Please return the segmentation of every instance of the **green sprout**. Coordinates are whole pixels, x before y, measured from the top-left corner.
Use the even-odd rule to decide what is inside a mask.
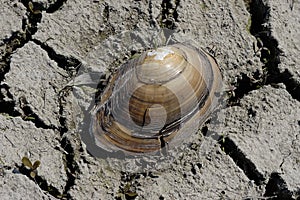
[[[30,172],[30,177],[34,179],[37,174],[37,169],[40,165],[40,161],[39,160],[35,161],[32,165],[32,163],[29,159],[29,158],[24,156],[22,159],[22,162],[25,167],[29,168]]]

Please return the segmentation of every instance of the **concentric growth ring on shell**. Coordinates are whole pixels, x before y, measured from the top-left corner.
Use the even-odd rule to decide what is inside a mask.
[[[200,125],[215,106],[217,99],[215,93],[220,91],[221,83],[221,77],[217,63],[211,56],[200,49],[188,45],[180,44],[165,46],[149,51],[145,52],[138,58],[132,60],[121,66],[117,72],[113,75],[98,104],[95,108],[92,117],[92,121],[90,129],[90,133],[94,138],[97,146],[110,152],[121,150],[126,152],[139,153],[155,152],[160,150],[166,144],[173,146],[178,145],[178,141],[183,142],[180,138],[189,137],[191,132],[182,131],[185,126],[190,126],[194,124]]]

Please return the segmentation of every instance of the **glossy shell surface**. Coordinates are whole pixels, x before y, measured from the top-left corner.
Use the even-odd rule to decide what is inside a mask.
[[[174,44],[147,51],[143,53],[137,58],[133,59],[122,65],[119,69],[111,78],[99,101],[93,110],[90,131],[91,136],[95,139],[95,144],[99,147],[110,152],[121,150],[125,152],[139,153],[156,152],[162,148],[172,144],[177,146],[183,140],[197,130],[193,129],[188,129],[189,125],[199,127],[216,105],[218,100],[216,93],[220,92],[221,86],[221,75],[217,64],[214,58],[200,49],[184,44]]]

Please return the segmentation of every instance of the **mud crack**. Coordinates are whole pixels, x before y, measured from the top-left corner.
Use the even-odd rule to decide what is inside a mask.
[[[46,12],[49,13],[53,13],[61,8],[63,5],[67,0],[58,0],[56,1],[47,8],[49,9],[46,9]]]
[[[219,144],[220,144],[225,153],[229,155],[240,169],[241,169],[250,180],[253,180],[256,185],[260,185],[264,184],[265,180],[264,175],[259,172],[258,171],[254,163],[251,162],[245,155],[230,138],[226,137],[219,140]]]
[[[79,172],[79,168],[75,160],[76,151],[72,145],[72,143],[66,135],[68,131],[67,120],[65,115],[65,111],[64,109],[66,105],[66,98],[72,90],[72,88],[70,87],[65,87],[59,94],[59,104],[60,110],[59,108],[60,120],[60,130],[61,140],[60,142],[61,146],[65,152],[65,162],[66,172],[68,179],[65,186],[62,196],[68,198],[66,199],[71,199],[71,197],[69,193],[68,193],[71,188],[75,185],[76,174],[80,173]]]
[[[163,0],[161,6],[162,10],[161,11],[161,17],[160,24],[161,28],[167,28],[172,30],[177,28],[175,23],[178,22],[178,14],[177,10],[180,4],[180,0]]]
[[[35,113],[34,113],[26,99],[25,96],[19,98],[19,103],[18,101],[19,106],[21,109],[23,113],[20,113],[21,116],[24,121],[30,121],[34,123],[37,128],[50,129],[55,129],[55,127],[50,125],[50,126],[45,124],[43,120]]]
[[[270,197],[270,199],[292,199],[293,194],[292,192],[288,190],[287,185],[286,183],[278,173],[272,173],[266,186],[266,190],[264,196],[266,197]]]
[[[264,85],[277,85],[278,83],[282,83],[286,86],[286,90],[290,93],[293,98],[300,101],[300,85],[297,81],[292,78],[294,76],[287,70],[281,72],[279,68],[280,61],[280,57],[283,53],[278,46],[278,41],[272,35],[272,27],[268,24],[269,20],[270,13],[270,9],[269,5],[265,3],[261,0],[244,0],[249,13],[251,14],[251,19],[248,21],[252,23],[251,24],[249,31],[257,40],[257,44],[253,45],[258,49],[254,49],[256,55],[260,55],[260,60],[263,64],[263,75],[261,75],[257,72],[256,72],[250,76],[242,73],[240,78],[235,86],[234,93],[235,95],[229,99],[229,105],[235,105],[239,104],[239,100],[245,95],[252,91],[260,88]]]
[[[287,90],[295,100],[296,99],[300,102],[300,88],[299,83],[292,79],[292,74],[287,70],[281,73],[278,66],[280,63],[280,57],[283,53],[278,47],[278,42],[272,35],[271,25],[266,25],[269,20],[270,12],[270,7],[265,3],[261,0],[252,0],[249,5],[249,11],[251,15],[251,19],[252,23],[250,29],[251,34],[256,37],[257,41],[257,45],[260,51],[261,55],[260,59],[262,63],[265,63],[264,68],[265,72],[264,83],[267,85],[272,85],[276,84],[281,83],[285,84]]]
[[[105,6],[103,11],[102,14],[103,20],[103,24],[100,28],[99,31],[100,41],[102,41],[108,38],[109,36],[114,34],[115,33],[115,29],[113,25],[111,24],[109,20],[110,16],[111,8],[106,2],[104,5]]]
[[[12,117],[20,116],[21,114],[17,111],[15,109],[15,101],[13,100],[13,96],[9,91],[9,86],[7,84],[3,83],[4,84],[0,84],[0,113],[5,113]]]
[[[40,41],[36,39],[32,39],[33,43],[34,42],[47,52],[48,55],[50,59],[56,62],[58,66],[68,72],[69,76],[72,77],[76,75],[81,64],[81,62],[77,59],[73,57],[69,57],[59,54],[58,54],[50,47],[45,43],[43,43]]]
[[[258,72],[253,74],[251,77],[243,73],[234,90],[235,97],[229,98],[229,105],[234,105],[239,104],[239,100],[245,95],[252,91],[260,88],[264,85],[275,85],[282,82],[286,87],[286,89],[291,95],[295,99],[299,101],[300,93],[299,84],[292,80],[292,74],[287,70],[280,72],[279,66],[281,57],[283,52],[279,49],[277,40],[272,35],[272,30],[270,25],[268,24],[270,15],[270,6],[261,0],[244,0],[249,12],[251,15],[251,22],[250,33],[256,37],[258,50],[254,52],[255,54],[259,53],[261,62],[263,63],[263,76],[260,76]],[[246,156],[231,139],[226,137],[219,140],[219,143],[224,151],[233,159],[237,166],[241,168],[249,179],[254,181],[256,185],[265,185],[266,190],[264,196],[271,199],[292,199],[293,192],[288,190],[286,183],[278,173],[272,173],[266,185],[265,180],[266,182],[264,175],[259,172],[256,167]],[[283,165],[284,159],[282,163]]]
[[[37,31],[37,23],[41,21],[42,14],[27,14],[28,18],[28,21],[25,19],[22,20],[22,30],[12,33],[11,37],[3,41],[4,43],[4,51],[3,49],[4,54],[0,62],[0,81],[1,83],[4,79],[5,74],[10,70],[10,62],[11,54],[17,49],[22,47],[31,39],[33,34]]]
[[[65,154],[66,172],[68,179],[66,183],[65,188],[62,194],[60,194],[59,190],[53,186],[50,185],[45,179],[38,175],[36,175],[33,181],[44,191],[56,198],[65,199],[70,188],[74,185],[76,169],[77,169],[74,160],[74,156],[75,154],[70,142],[64,135],[68,131],[65,120],[64,112],[64,96],[69,90],[65,90],[63,95],[60,94],[60,109],[59,111],[60,117],[59,121],[61,126],[57,127],[47,126],[31,108],[25,97],[20,98],[19,102],[16,102],[9,90],[9,85],[3,82],[5,78],[5,74],[10,71],[10,62],[11,56],[15,50],[21,48],[30,41],[34,42],[47,52],[50,59],[54,60],[58,66],[64,69],[72,76],[80,64],[78,60],[72,57],[71,58],[58,54],[51,48],[37,40],[31,38],[37,31],[37,25],[41,22],[42,16],[41,11],[44,10],[48,13],[52,13],[59,9],[63,5],[66,0],[57,1],[50,5],[46,10],[40,3],[34,3],[28,0],[21,0],[21,2],[27,9],[27,19],[22,20],[22,30],[12,33],[11,37],[3,41],[4,45],[1,57],[0,64],[0,113],[4,113],[12,117],[22,116],[23,120],[33,122],[37,128],[52,129],[60,132],[61,139],[60,143]],[[29,171],[26,171],[25,167],[20,166],[20,173],[27,175],[30,179]],[[17,111],[16,108],[16,104],[20,105],[21,110]]]
[[[0,101],[0,112],[5,113],[13,117],[22,115],[18,112],[15,109],[16,102],[13,101],[13,98],[9,91],[9,86],[4,83],[3,82],[5,78],[5,74],[9,72],[10,68],[10,61],[12,53],[17,49],[22,47],[32,39],[32,35],[36,33],[37,29],[37,25],[41,20],[42,16],[41,13],[33,13],[29,6],[29,1],[22,0],[22,4],[27,8],[27,13],[28,21],[25,19],[22,20],[22,30],[12,33],[11,37],[3,41],[4,43],[4,48],[2,58],[0,62]],[[29,109],[25,108],[24,113],[31,114],[33,113]],[[42,123],[37,122],[38,126],[45,127]],[[32,118],[38,119],[36,116],[26,119],[34,119]]]
[[[150,26],[152,26],[157,27],[157,25],[158,27],[157,22],[154,16],[153,11],[153,2],[151,1],[149,1],[148,6],[148,11],[150,18],[149,22]]]

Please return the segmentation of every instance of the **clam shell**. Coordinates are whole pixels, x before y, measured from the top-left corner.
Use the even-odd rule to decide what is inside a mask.
[[[143,53],[137,58],[131,60],[121,66],[117,72],[113,74],[108,85],[94,109],[92,115],[92,121],[90,127],[90,134],[95,140],[95,144],[99,147],[110,152],[121,150],[125,152],[139,153],[156,152],[167,145],[175,146],[196,131],[216,105],[218,100],[216,93],[221,91],[221,75],[217,64],[214,58],[200,49],[184,44],[174,44],[147,51]]]

